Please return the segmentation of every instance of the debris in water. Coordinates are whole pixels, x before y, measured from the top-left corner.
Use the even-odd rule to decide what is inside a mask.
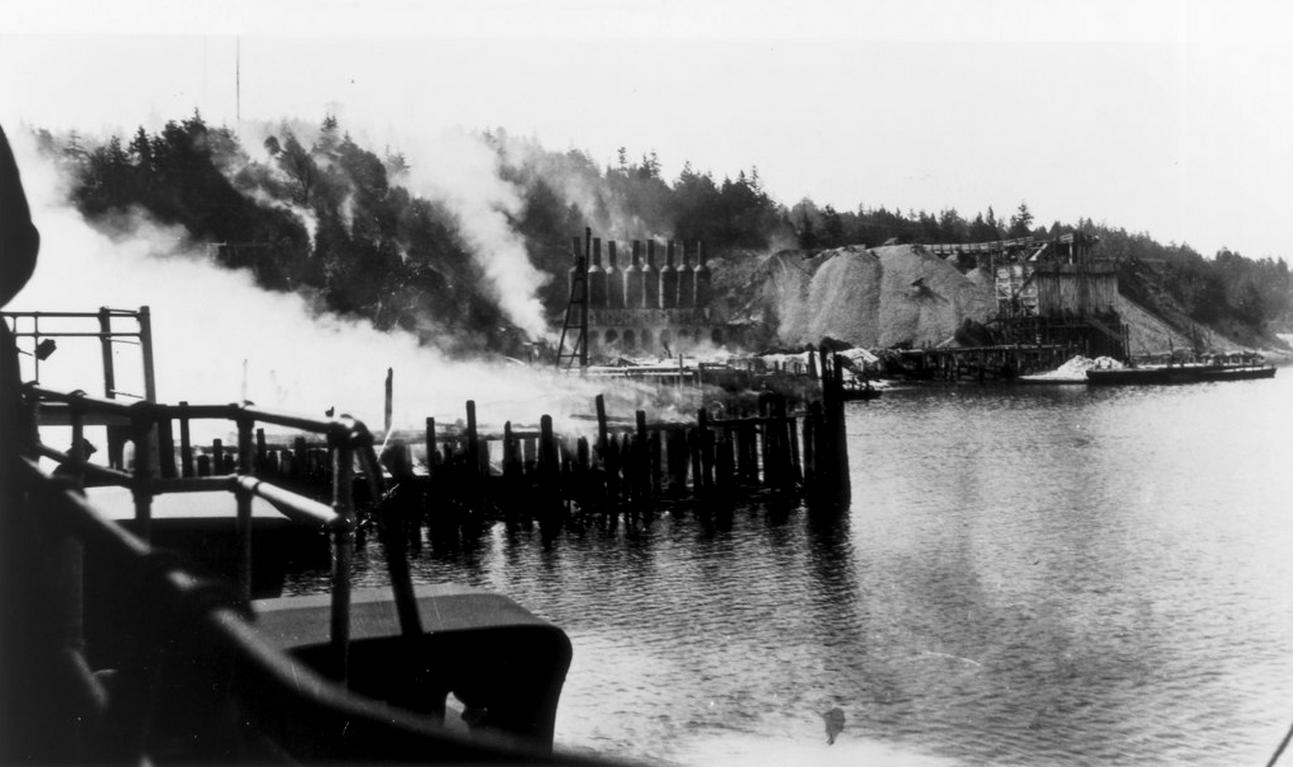
[[[833,744],[837,735],[841,733],[844,728],[845,722],[845,715],[841,708],[835,707],[822,714],[825,724],[828,745]]]

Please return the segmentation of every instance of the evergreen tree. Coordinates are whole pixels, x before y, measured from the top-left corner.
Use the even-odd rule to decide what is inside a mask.
[[[1033,215],[1027,206],[1026,202],[1021,202],[1016,212],[1011,218],[1007,236],[1011,238],[1019,238],[1028,236],[1032,233],[1031,228],[1033,220]]]

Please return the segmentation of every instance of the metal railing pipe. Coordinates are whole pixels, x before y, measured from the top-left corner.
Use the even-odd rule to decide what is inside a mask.
[[[231,478],[227,477],[214,478],[223,483],[231,483],[243,490],[270,503],[282,514],[293,522],[336,530],[347,526],[346,520],[338,515],[331,506],[314,500],[253,477],[239,476]]]
[[[238,539],[238,579],[239,595],[246,603],[250,603],[252,583],[252,498],[251,493],[238,484],[234,489],[237,502],[237,518],[236,527]],[[252,458],[252,437],[253,423],[249,418],[243,417],[238,420],[238,463],[237,472],[239,476],[255,476]]]
[[[126,487],[130,487],[133,481],[133,476],[128,472],[118,470],[92,463],[85,462],[78,468],[86,477],[104,483]],[[42,456],[47,457],[61,464],[73,464],[73,459],[69,454],[40,443],[37,447],[37,452]]]
[[[141,402],[131,407],[133,436],[135,444],[133,477],[131,485],[135,507],[135,517],[140,536],[146,541],[151,541],[151,510],[153,491],[152,487],[153,483],[151,459],[154,421],[148,403]]]
[[[154,495],[158,495],[170,493],[192,493],[216,491],[232,491],[228,476],[209,476],[207,477],[182,477],[153,479],[152,488]]]
[[[64,392],[50,389],[34,384],[28,384],[26,388],[27,394],[37,402],[45,401],[73,405],[78,405],[87,411],[95,410],[110,414],[128,417],[132,417],[138,413],[134,406],[138,403],[126,403],[106,398],[91,396],[79,390],[72,392]]]
[[[350,593],[351,567],[354,543],[353,469],[354,453],[348,445],[339,445],[332,448],[333,489],[333,509],[343,522],[332,529],[333,544],[331,610],[331,634],[336,674],[339,681],[345,683],[348,678],[348,651],[350,628]]]

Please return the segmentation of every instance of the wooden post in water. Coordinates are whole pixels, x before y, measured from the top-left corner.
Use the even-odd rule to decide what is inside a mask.
[[[651,480],[649,444],[646,425],[646,413],[642,410],[635,411],[636,430],[633,445],[633,463],[635,500],[640,504],[645,504],[649,502]]]
[[[817,491],[816,448],[817,433],[819,430],[822,417],[822,408],[820,402],[811,402],[808,407],[808,412],[803,421],[803,455],[802,459],[805,494],[809,496]]]
[[[476,406],[474,400],[469,400],[465,403],[466,415],[466,478],[469,485],[468,495],[470,508],[473,514],[479,513],[483,506],[483,493],[484,477],[481,471],[481,456],[480,443],[477,430]]]
[[[595,407],[598,429],[598,440],[597,447],[598,451],[604,453],[606,449],[608,428],[604,397],[601,393],[595,396]]]
[[[719,433],[716,461],[716,484],[719,491],[719,496],[726,503],[731,501],[735,483],[735,461],[733,447],[732,429],[724,428]]]
[[[774,484],[775,472],[774,462],[772,458],[771,446],[773,441],[771,423],[769,418],[770,412],[769,403],[770,393],[762,392],[758,399],[758,413],[760,420],[761,440],[760,461],[762,468],[762,482],[765,487],[770,487]]]
[[[513,517],[517,509],[517,503],[520,499],[521,491],[522,467],[510,420],[504,423],[503,449],[502,462],[503,467],[502,490],[501,495],[505,513],[509,519]]]
[[[560,516],[559,457],[554,435],[551,415],[544,414],[540,420],[539,467],[540,507],[541,519],[546,522],[559,521]]]
[[[816,434],[816,480],[813,492],[809,494],[810,505],[823,509],[841,511],[848,508],[851,500],[851,491],[848,471],[847,438],[842,390],[843,384],[843,358],[839,354],[828,357],[823,354],[822,417],[821,427]]]
[[[574,484],[575,490],[574,499],[579,506],[581,514],[586,513],[589,509],[590,499],[592,494],[591,483],[590,452],[587,437],[579,436],[576,445],[576,462]]]
[[[388,367],[386,374],[384,385],[384,437],[388,439],[392,427],[393,407],[393,368]]]
[[[535,437],[531,436],[527,436],[521,440],[522,444],[523,470],[526,475],[534,475],[537,471],[537,441]]]
[[[689,462],[687,431],[683,429],[674,429],[667,433],[666,459],[668,466],[670,495],[676,498],[682,498],[686,493]]]
[[[787,437],[789,446],[792,476],[793,481],[797,483],[802,483],[803,479],[800,457],[797,422],[795,417],[791,416],[788,422]]]
[[[687,431],[687,449],[690,459],[692,498],[697,499],[702,497],[703,492],[702,449],[699,428],[694,428]]]
[[[698,411],[697,428],[699,435],[699,444],[701,452],[701,464],[702,470],[701,479],[703,488],[708,495],[714,484],[714,435],[709,426],[708,412],[703,408]]]
[[[434,468],[437,464],[437,448],[436,425],[435,417],[427,417],[425,420],[425,436],[426,464],[428,476],[434,476]]]
[[[661,431],[657,429],[651,432],[650,439],[650,473],[651,477],[650,484],[652,496],[657,499],[662,496],[662,465],[663,451]]]

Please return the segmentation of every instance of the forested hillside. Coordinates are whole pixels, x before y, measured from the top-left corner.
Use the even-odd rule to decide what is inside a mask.
[[[126,229],[139,211],[161,223],[181,226],[224,267],[249,269],[262,288],[306,294],[318,310],[369,319],[379,328],[402,327],[449,351],[493,350],[513,354],[526,337],[514,306],[516,284],[501,280],[482,240],[455,194],[419,195],[413,179],[427,169],[412,165],[396,147],[379,154],[359,144],[332,115],[316,126],[278,126],[249,148],[229,128],[210,126],[197,113],[151,134],[144,130],[94,143],[80,136],[38,132],[39,143],[74,177],[72,199],[88,219],[105,228]],[[652,237],[705,242],[709,256],[748,258],[788,247],[811,251],[851,244],[970,242],[1029,235],[1048,236],[1079,230],[1099,236],[1102,254],[1118,260],[1123,293],[1177,322],[1206,324],[1241,342],[1260,342],[1271,325],[1290,314],[1290,280],[1284,260],[1250,259],[1226,249],[1208,259],[1187,246],[1164,245],[1147,236],[1084,220],[1040,226],[1024,203],[1004,221],[990,208],[968,220],[955,210],[903,212],[880,206],[841,211],[805,199],[789,207],[772,199],[754,167],[720,179],[687,163],[676,180],[666,179],[653,152],[634,160],[622,149],[615,164],[602,168],[583,151],[554,152],[500,130],[473,137],[494,158],[492,172],[515,204],[484,200],[484,209],[501,220],[538,274],[521,288],[537,299],[548,322],[556,322],[565,304],[571,240],[589,226],[601,236],[623,240]],[[463,179],[441,178],[439,189],[471,188]]]

